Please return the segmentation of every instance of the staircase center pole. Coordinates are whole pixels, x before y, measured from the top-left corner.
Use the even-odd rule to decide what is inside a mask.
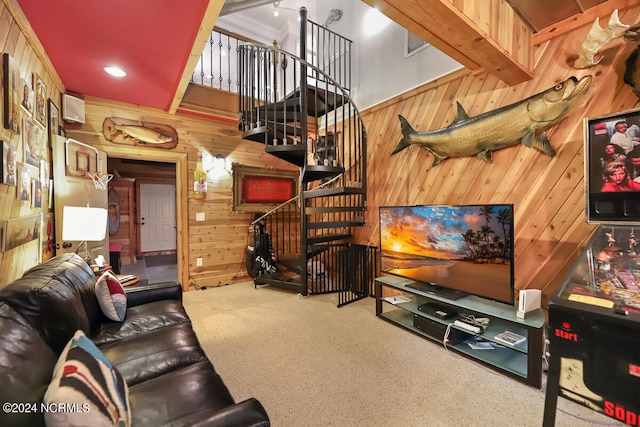
[[[307,279],[308,275],[307,266],[307,253],[309,252],[307,246],[307,237],[308,233],[307,226],[306,206],[308,202],[303,195],[307,188],[307,184],[304,180],[304,171],[307,165],[307,156],[305,156],[300,172],[299,184],[301,217],[301,234],[300,251],[301,273],[300,282],[302,293],[305,297],[308,292]],[[308,119],[307,96],[307,68],[305,64],[301,62],[300,69],[300,112],[302,133],[301,137],[307,147],[307,152],[310,150],[308,138]],[[307,11],[305,7],[300,7],[300,58],[306,61],[306,56],[307,50],[306,46],[307,42]]]

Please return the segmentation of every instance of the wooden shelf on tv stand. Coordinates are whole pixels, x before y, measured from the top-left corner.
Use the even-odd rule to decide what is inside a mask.
[[[430,340],[443,344],[444,332],[451,323],[449,337],[452,341],[445,348],[461,354],[504,374],[535,387],[540,388],[542,379],[543,328],[545,323],[545,317],[543,311],[528,313],[525,319],[517,318],[515,306],[470,295],[454,300],[448,299],[438,295],[421,291],[410,287],[415,281],[394,276],[375,278],[376,315],[382,319]],[[464,341],[473,337],[474,333],[452,324],[460,318],[460,314],[468,314],[480,318],[489,318],[489,325],[479,337],[495,348],[489,350],[474,350]],[[434,303],[458,314],[450,318],[437,317],[422,311],[418,308],[424,303]],[[504,331],[510,331],[526,337],[525,341],[514,346],[505,345],[494,337]],[[408,297],[408,301],[399,303],[393,300],[393,295],[403,295]]]

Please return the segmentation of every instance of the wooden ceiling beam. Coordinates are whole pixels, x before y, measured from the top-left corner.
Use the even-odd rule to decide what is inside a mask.
[[[171,114],[175,114],[186,91],[196,65],[200,58],[224,4],[225,0],[210,0],[199,28],[194,45],[190,53],[189,58],[183,70],[182,78],[179,83],[168,111]]]
[[[533,54],[532,31],[505,0],[489,2],[485,0],[361,0],[377,10],[471,70],[485,69],[509,85],[514,85],[533,79]]]

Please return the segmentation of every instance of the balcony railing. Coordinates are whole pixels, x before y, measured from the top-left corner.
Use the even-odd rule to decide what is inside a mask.
[[[238,48],[241,43],[246,42],[251,42],[251,40],[221,29],[214,28],[210,36],[191,78],[191,83],[197,84],[234,93],[238,93]]]
[[[307,69],[309,78],[325,83],[319,70],[330,76],[344,89],[350,92],[352,85],[352,77],[350,71],[352,67],[352,41],[343,37],[323,26],[307,19],[306,24],[306,52],[301,57],[315,67]],[[256,44],[254,40],[233,33],[219,28],[214,28],[207,42],[200,58],[192,74],[191,83],[197,84],[238,94],[239,89],[238,72],[238,56],[239,46],[246,42]],[[278,96],[285,96],[287,89],[281,83]],[[279,87],[276,81],[273,86]],[[278,48],[276,43],[273,47]]]

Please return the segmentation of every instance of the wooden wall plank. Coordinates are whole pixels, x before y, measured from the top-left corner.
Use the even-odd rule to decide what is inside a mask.
[[[495,203],[513,203],[515,208],[515,253],[516,289],[542,288],[545,299],[554,291],[576,258],[581,247],[593,233],[595,226],[585,222],[584,180],[583,119],[632,108],[638,105],[638,98],[622,80],[624,61],[635,47],[623,43],[607,51],[607,59],[590,70],[577,70],[570,67],[568,59],[582,43],[585,27],[581,26],[548,40],[536,50],[534,79],[510,88],[488,73],[460,73],[450,79],[442,79],[389,100],[363,112],[367,129],[386,130],[369,134],[368,163],[374,166],[375,174],[369,173],[367,225],[356,231],[356,243],[379,245],[378,207],[385,205]],[[519,101],[547,89],[571,76],[582,77],[589,74],[594,77],[586,98],[567,118],[546,132],[557,154],[552,158],[520,144],[495,152],[493,163],[481,162],[474,158],[458,158],[445,160],[439,166],[429,167],[433,161],[433,155],[416,147],[410,147],[392,157],[388,156],[401,137],[397,114],[406,116],[415,129],[423,132],[447,126],[455,115],[455,101],[459,100],[471,117]],[[640,16],[640,5],[625,11],[625,16]],[[465,0],[455,1],[456,7],[465,7]],[[411,102],[412,97],[420,99],[421,103]]]

